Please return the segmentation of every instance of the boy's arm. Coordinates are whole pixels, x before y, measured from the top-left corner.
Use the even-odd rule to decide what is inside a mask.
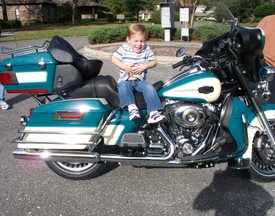
[[[153,61],[149,61],[146,65],[147,65],[147,69],[149,69],[155,67],[157,64],[157,60],[151,60]]]

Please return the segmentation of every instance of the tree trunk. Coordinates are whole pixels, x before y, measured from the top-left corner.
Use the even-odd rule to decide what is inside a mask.
[[[78,0],[72,0],[72,24],[75,24],[76,19],[77,15],[77,4]]]
[[[2,0],[2,8],[3,16],[3,20],[6,20],[7,22],[8,19],[6,5],[6,0]]]
[[[137,22],[139,22],[139,11],[136,12]]]

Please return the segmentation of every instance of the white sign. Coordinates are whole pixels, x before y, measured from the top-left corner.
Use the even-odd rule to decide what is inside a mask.
[[[183,22],[189,22],[189,8],[180,8],[180,21]]]
[[[161,10],[161,22],[162,28],[171,28],[171,23],[170,12],[170,8],[168,7],[162,7]]]
[[[125,19],[125,15],[123,14],[117,14],[116,18],[119,20],[124,20]]]
[[[187,36],[188,38],[189,34],[189,28],[181,28],[181,36]]]

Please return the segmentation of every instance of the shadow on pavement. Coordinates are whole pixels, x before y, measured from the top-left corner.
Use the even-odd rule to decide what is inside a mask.
[[[7,102],[12,108],[13,106],[13,105],[23,101],[30,98],[31,96],[32,95],[22,94],[20,95],[18,95],[14,97],[7,100]]]
[[[214,210],[214,215],[219,216],[219,215],[226,216],[233,216],[253,215],[262,216],[267,215],[268,210],[274,205],[274,198],[264,189],[260,186],[250,180],[245,178],[240,174],[236,171],[229,168],[224,171],[217,171],[214,176],[213,182],[201,192],[198,196],[194,201],[193,206],[194,209],[207,213],[209,211]]]

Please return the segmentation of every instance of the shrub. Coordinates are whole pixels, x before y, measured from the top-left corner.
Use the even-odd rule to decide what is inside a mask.
[[[271,4],[267,4],[259,6],[255,9],[254,14],[257,17],[264,17],[270,15],[275,14],[275,5]]]
[[[160,11],[154,11],[152,14],[151,22],[155,23],[156,24],[161,24]]]
[[[88,36],[88,39],[89,43],[93,44],[96,43],[106,43],[117,42],[125,40],[126,36],[127,27],[126,25],[122,25],[120,26],[108,27],[98,28],[92,29]]]
[[[110,43],[114,42],[125,41],[127,32],[127,25],[120,25],[118,26],[110,27],[96,28],[91,30],[88,36],[88,40],[90,44],[99,43]],[[146,25],[146,26],[148,30],[148,39],[153,38],[163,38],[164,34],[164,30],[158,25]]]
[[[11,20],[7,21],[3,20],[0,20],[0,24],[2,29],[9,29],[18,28],[22,26],[22,23],[18,20]]]
[[[125,41],[127,29],[128,25],[123,24],[111,27],[103,27],[91,29],[91,30],[88,36],[88,40],[90,44],[99,43],[109,43],[116,42]],[[190,29],[190,39],[202,41],[207,41],[219,36],[230,30],[230,24],[224,24],[213,22],[206,22],[202,25],[200,25],[193,29]],[[148,30],[148,39],[154,38],[155,39],[164,39],[164,29],[159,25],[155,25],[145,24]],[[181,30],[175,28],[171,30],[171,36],[172,40],[176,40],[180,39],[181,35]]]
[[[191,38],[197,40],[203,41],[207,41],[219,36],[225,33],[230,29],[230,25],[226,25],[218,23],[215,23],[211,22],[211,23],[203,25],[198,26],[192,30],[192,33]]]
[[[164,29],[163,29],[158,25],[146,25],[146,26],[148,30],[148,39],[153,38],[162,38],[163,40],[164,34]]]

